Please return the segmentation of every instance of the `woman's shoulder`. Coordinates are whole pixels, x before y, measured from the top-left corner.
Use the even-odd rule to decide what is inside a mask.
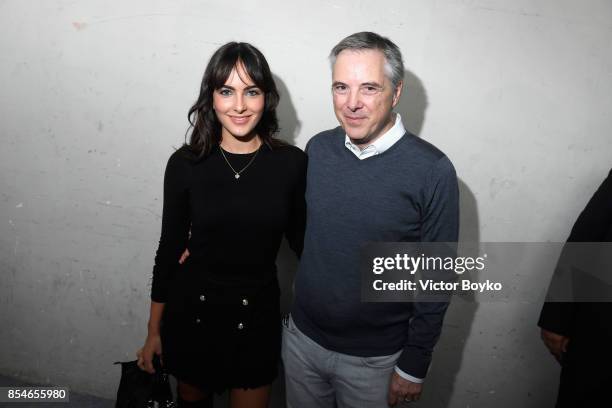
[[[179,148],[172,153],[169,158],[167,164],[167,171],[175,173],[182,173],[189,172],[191,167],[197,162],[198,156],[196,152],[188,145],[184,144]]]
[[[277,155],[288,167],[296,168],[296,170],[300,171],[304,170],[307,164],[307,154],[298,147],[289,144],[285,142],[281,142],[283,143],[271,148],[273,153]]]
[[[198,159],[198,155],[196,151],[192,149],[189,145],[184,144],[172,153],[169,158],[169,163],[184,164],[191,164],[195,163]]]
[[[295,146],[283,141],[277,140],[274,145],[271,146],[271,150],[276,153],[287,157],[296,160],[304,159],[307,157],[305,152],[300,149],[299,147]]]

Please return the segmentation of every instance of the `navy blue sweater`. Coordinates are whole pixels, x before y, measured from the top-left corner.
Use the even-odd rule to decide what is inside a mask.
[[[383,153],[360,161],[344,144],[345,133],[341,127],[320,133],[310,140],[307,147],[309,162],[307,173],[307,221],[304,248],[295,284],[295,300],[292,315],[299,329],[323,347],[346,354],[366,357],[392,354],[403,349],[397,366],[403,371],[418,378],[425,378],[433,348],[439,336],[447,303],[361,303],[361,281],[358,264],[361,244],[368,242],[456,242],[458,237],[458,189],[455,171],[449,159],[433,145],[408,133]]]

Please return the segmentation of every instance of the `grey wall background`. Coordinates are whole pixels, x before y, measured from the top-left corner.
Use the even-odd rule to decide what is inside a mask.
[[[462,184],[462,239],[489,241],[563,241],[576,217],[612,165],[609,109],[612,104],[612,3],[604,0],[573,1],[565,0],[465,0],[257,2],[249,1],[36,1],[0,0],[0,118],[0,324],[0,374],[68,386],[75,390],[112,398],[119,377],[111,361],[132,359],[145,338],[148,312],[149,279],[160,229],[162,176],[167,157],[183,142],[187,109],[195,99],[206,61],[218,46],[232,39],[252,42],[265,53],[283,92],[281,115],[284,137],[302,147],[315,132],[337,125],[331,108],[330,71],[325,55],[338,40],[356,31],[374,30],[395,40],[405,55],[407,87],[399,109],[409,128],[445,151],[454,163]],[[459,300],[451,306],[426,386],[423,406],[544,406],[554,399],[559,369],[540,344],[536,320],[539,303],[474,304]],[[296,262],[285,252],[279,258],[286,287]],[[533,276],[551,272],[533,269]]]

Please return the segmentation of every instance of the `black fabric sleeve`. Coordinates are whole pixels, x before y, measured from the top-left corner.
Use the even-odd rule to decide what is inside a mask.
[[[166,303],[169,285],[178,266],[178,261],[181,255],[187,247],[190,226],[188,184],[190,165],[181,148],[171,156],[166,167],[164,179],[163,208],[161,234],[154,265],[151,292],[151,300],[160,303]]]
[[[544,329],[557,334],[569,337],[571,335],[574,317],[574,311],[573,304],[568,302],[545,302],[542,308],[538,323],[538,326]]]
[[[607,177],[589,201],[584,209],[580,214],[572,229],[566,242],[603,242],[612,223],[612,169]],[[538,322],[538,326],[551,332],[566,336],[571,336],[575,317],[575,304],[567,302],[545,302],[542,309]]]
[[[290,247],[296,254],[300,258],[303,247],[306,219],[306,209],[305,194],[306,184],[307,156],[301,152],[297,161],[297,171],[296,182],[292,194],[291,206],[292,206],[287,229],[285,234]]]

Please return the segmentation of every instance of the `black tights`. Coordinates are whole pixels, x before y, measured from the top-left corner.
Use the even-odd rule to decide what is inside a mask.
[[[179,395],[177,401],[177,408],[213,408],[213,396],[211,395],[201,400],[193,401],[187,401],[183,400]]]

